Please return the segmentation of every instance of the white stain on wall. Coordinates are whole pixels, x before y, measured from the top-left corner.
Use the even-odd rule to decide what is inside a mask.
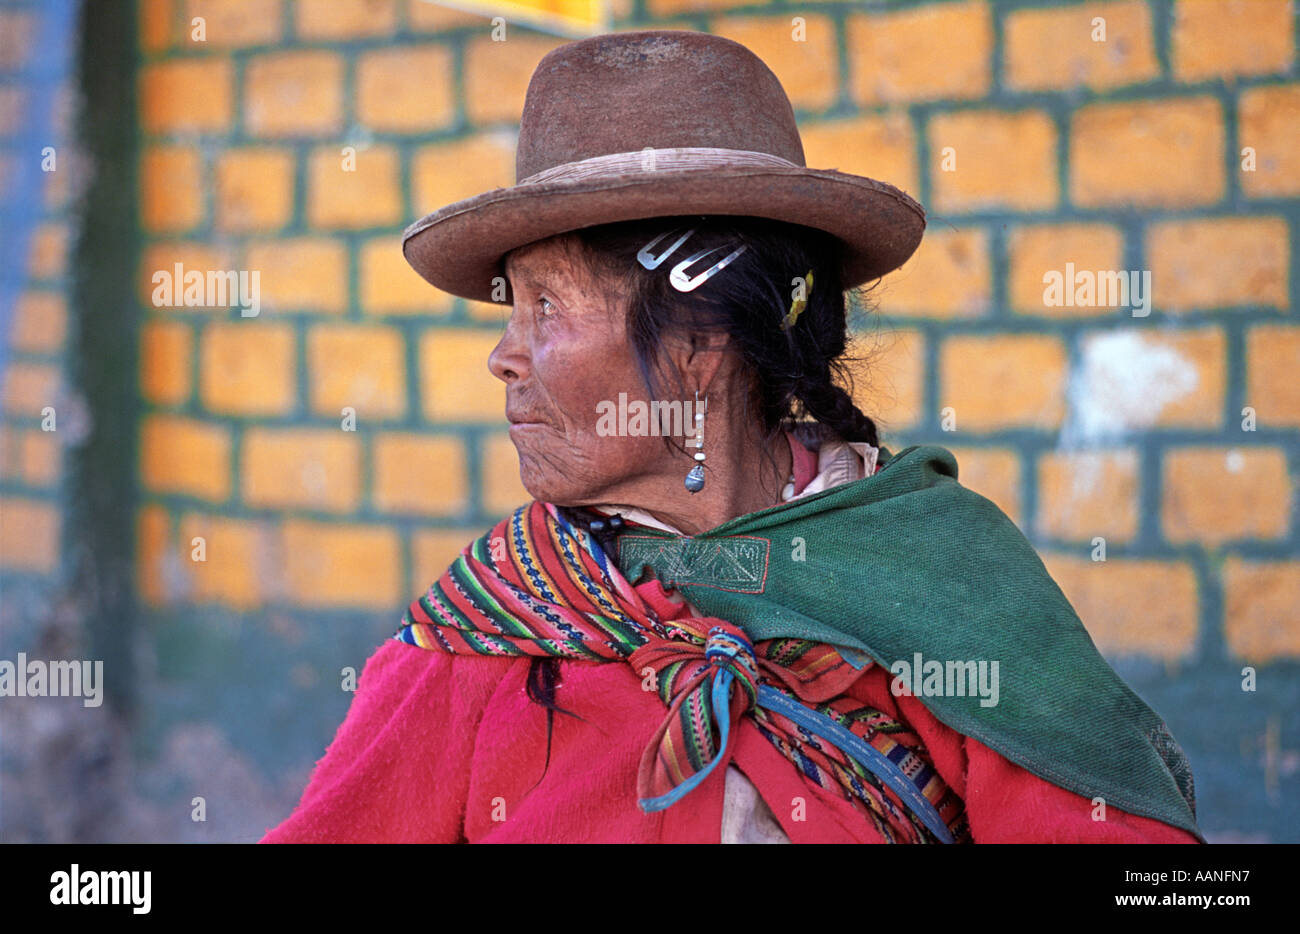
[[[1154,425],[1165,408],[1195,391],[1199,380],[1196,364],[1166,344],[1132,330],[1103,333],[1087,338],[1082,345],[1079,365],[1071,372],[1068,384],[1066,417],[1058,440],[1058,450],[1072,452],[1092,452],[1100,448],[1114,447],[1123,437]],[[1097,471],[1084,470],[1075,475],[1075,497],[1088,496],[1097,481]]]

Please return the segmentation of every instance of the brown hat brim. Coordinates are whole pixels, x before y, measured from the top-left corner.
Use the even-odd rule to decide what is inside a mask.
[[[844,288],[853,288],[898,268],[917,250],[925,227],[925,211],[915,200],[894,186],[862,176],[800,167],[738,167],[703,170],[661,171],[523,185],[496,189],[443,207],[409,226],[403,234],[403,254],[410,265],[434,286],[448,293],[484,302],[492,301],[494,277],[503,276],[502,259],[512,249],[572,230],[610,222],[673,215],[726,215],[759,217],[822,229],[845,242]]]

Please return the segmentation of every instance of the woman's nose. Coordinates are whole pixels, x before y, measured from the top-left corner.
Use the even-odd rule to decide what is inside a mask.
[[[488,367],[492,374],[507,384],[516,379],[521,379],[527,376],[529,366],[526,343],[519,332],[516,316],[512,313],[504,334],[488,356]]]

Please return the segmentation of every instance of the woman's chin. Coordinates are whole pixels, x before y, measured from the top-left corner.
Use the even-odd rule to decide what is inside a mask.
[[[520,479],[524,488],[533,499],[543,502],[550,502],[559,505],[570,505],[569,500],[579,492],[573,488],[572,482],[559,475],[555,469],[549,465],[539,468],[535,458],[520,450]]]
[[[532,498],[541,502],[548,502],[558,506],[577,507],[591,505],[601,500],[588,488],[574,483],[572,478],[559,477],[552,471],[534,471],[522,466],[521,471],[521,483]]]

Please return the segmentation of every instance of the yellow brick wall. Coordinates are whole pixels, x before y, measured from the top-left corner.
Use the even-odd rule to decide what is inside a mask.
[[[0,6],[0,213],[3,218],[4,281],[0,301],[12,300],[7,316],[8,334],[0,328],[0,341],[7,341],[0,381],[0,578],[16,576],[30,579],[42,588],[57,577],[60,557],[60,526],[65,512],[58,493],[63,477],[63,447],[76,427],[76,416],[64,383],[63,368],[69,330],[67,289],[71,227],[68,215],[77,158],[70,139],[70,87],[59,76],[62,63],[38,58],[35,48],[41,22],[33,9]],[[0,582],[0,604],[7,625],[14,625],[18,600],[5,609],[5,596],[16,593]],[[55,109],[33,118],[43,99],[52,99]],[[45,147],[53,148],[54,162],[46,162]]]
[[[630,0],[614,6],[619,28],[691,28],[731,37],[755,50],[783,81],[797,112],[810,164],[883,178],[914,194],[929,210],[928,234],[916,256],[874,290],[882,329],[864,338],[875,353],[858,380],[858,399],[893,448],[929,440],[952,448],[967,484],[991,497],[1028,533],[1104,650],[1175,663],[1193,658],[1209,632],[1247,662],[1300,657],[1296,478],[1300,463],[1300,327],[1294,322],[1300,108],[1294,5],[1286,0],[1115,0],[1092,3],[931,2],[780,4],[694,0]],[[495,41],[488,18],[411,0],[141,0],[141,300],[144,304],[140,590],[155,607],[205,601],[251,611],[275,603],[394,612],[425,586],[468,539],[525,498],[502,417],[503,389],[484,366],[505,318],[502,310],[433,291],[400,258],[400,229],[432,208],[513,181],[514,136],[528,78],[540,57],[565,40],[511,24],[505,42]],[[151,307],[150,274],[178,263],[189,269],[259,269],[263,307],[257,319],[226,309]],[[1081,270],[1149,270],[1155,285],[1150,315],[1107,304],[1047,306],[1042,275],[1069,263]],[[39,363],[12,367],[5,405],[19,408],[45,392],[51,376]],[[220,556],[178,583],[159,569],[198,535]],[[31,438],[10,443],[3,463],[41,472],[49,458]],[[59,324],[25,324],[23,341],[58,343]],[[57,269],[56,231],[47,230],[41,270]],[[30,308],[57,308],[57,297],[33,295]],[[344,407],[356,409],[356,432],[341,429]],[[1243,408],[1255,411],[1254,431],[1242,430]],[[1093,561],[1096,539],[1105,538],[1107,560]]]

